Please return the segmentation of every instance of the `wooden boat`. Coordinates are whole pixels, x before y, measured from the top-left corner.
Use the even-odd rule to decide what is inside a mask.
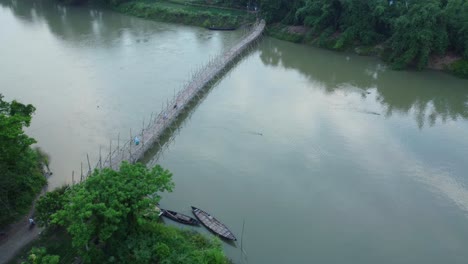
[[[162,213],[162,215],[175,221],[183,224],[192,225],[198,225],[199,223],[197,220],[189,216],[173,211],[164,209],[160,209]]]
[[[210,30],[223,31],[233,31],[237,29],[234,27],[218,27],[212,26],[207,28]]]
[[[216,234],[226,239],[236,241],[237,239],[231,231],[223,224],[218,220],[212,216],[208,213],[200,209],[193,206],[192,207],[192,211],[193,213],[196,217],[203,225]]]

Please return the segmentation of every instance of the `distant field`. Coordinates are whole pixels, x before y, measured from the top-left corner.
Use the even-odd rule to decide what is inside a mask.
[[[219,8],[212,6],[205,6],[190,4],[193,2],[188,2],[185,0],[167,0],[163,1],[145,0],[136,0],[119,5],[116,9],[121,12],[132,15],[161,21],[179,23],[204,27],[216,26],[217,27],[237,27],[255,21],[255,15],[242,10],[229,8]]]
[[[162,0],[158,1],[150,0],[143,0],[140,2],[144,2],[152,5],[189,11],[196,12],[209,12],[215,14],[227,14],[231,15],[240,16],[250,15],[246,11],[237,9],[230,8],[218,7],[203,5],[199,1],[181,0]]]

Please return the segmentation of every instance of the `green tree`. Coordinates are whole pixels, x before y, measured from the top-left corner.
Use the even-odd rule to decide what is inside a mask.
[[[468,59],[468,1],[464,0],[449,0],[444,10],[447,21],[447,28],[449,39],[451,44],[451,48],[458,53],[463,55],[465,59]]]
[[[35,219],[38,225],[44,227],[50,227],[52,219],[52,215],[59,211],[63,209],[68,199],[66,190],[71,187],[67,186],[63,186],[52,191],[48,192],[39,199],[36,204],[36,210]]]
[[[132,165],[124,162],[117,172],[107,168],[100,171],[96,170],[87,180],[67,191],[69,199],[63,209],[54,214],[52,222],[64,226],[73,239],[73,245],[78,251],[85,262],[94,262],[103,260],[106,250],[112,250],[106,246],[124,241],[132,234],[136,233],[143,226],[154,220],[158,217],[155,207],[160,198],[156,192],[171,191],[173,187],[171,180],[172,174],[159,166],[149,169],[141,164]]]
[[[408,6],[408,11],[403,14],[395,20],[394,27],[394,32],[390,39],[390,45],[392,49],[390,60],[395,68],[399,69],[404,68],[413,62],[420,69],[427,65],[429,57],[432,53],[436,53],[443,54],[448,46],[448,38],[446,28],[445,18],[443,14],[439,0],[429,0],[427,1],[416,1]]]
[[[31,104],[25,105],[16,101],[8,102],[3,100],[3,96],[0,93],[0,212],[0,226],[5,225],[26,212],[35,196],[46,182],[45,178],[42,174],[42,165],[39,161],[41,157],[40,153],[30,148],[36,141],[24,133],[23,129],[29,126],[35,109]]]

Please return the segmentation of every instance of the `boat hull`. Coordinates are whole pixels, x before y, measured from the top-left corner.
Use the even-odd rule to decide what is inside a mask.
[[[208,229],[214,233],[222,238],[229,240],[236,241],[237,239],[234,235],[225,225],[215,218],[208,213],[200,209],[193,206],[192,207],[192,211],[196,218]]]
[[[161,209],[162,215],[172,220],[183,224],[197,226],[195,225],[199,225],[199,222],[195,219],[189,216],[176,212],[164,209]]]

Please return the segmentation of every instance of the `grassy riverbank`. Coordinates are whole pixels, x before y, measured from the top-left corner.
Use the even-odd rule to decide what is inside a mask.
[[[151,1],[137,0],[124,3],[113,7],[116,10],[122,13],[144,18],[160,21],[205,27],[238,27],[244,24],[253,22],[255,18],[253,15],[241,10],[221,8],[212,7],[193,4],[183,4],[177,1]]]

